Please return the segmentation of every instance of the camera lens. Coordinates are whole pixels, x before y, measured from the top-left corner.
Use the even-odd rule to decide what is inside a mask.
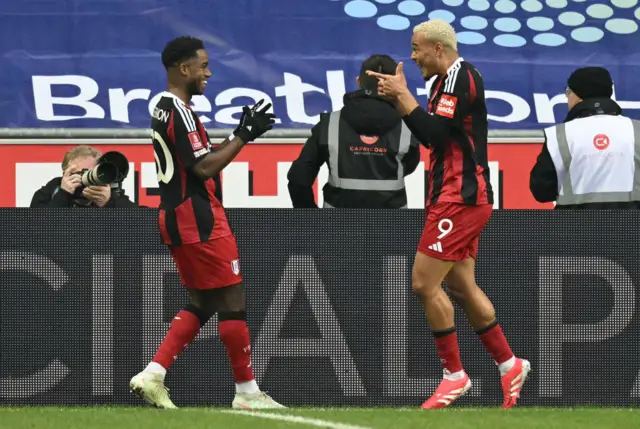
[[[82,176],[82,183],[85,187],[88,186],[103,186],[112,183],[116,178],[118,174],[118,170],[116,166],[112,164],[108,163],[104,163],[98,165],[91,170],[84,172]]]

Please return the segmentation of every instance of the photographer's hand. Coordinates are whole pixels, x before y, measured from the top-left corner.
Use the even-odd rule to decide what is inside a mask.
[[[82,183],[81,179],[81,175],[78,173],[78,169],[76,165],[72,163],[66,170],[63,175],[60,187],[65,191],[70,194],[74,194],[76,190]]]
[[[108,202],[111,196],[111,188],[109,184],[105,186],[92,186],[88,187],[83,190],[83,196],[91,201],[98,207],[104,207]]]

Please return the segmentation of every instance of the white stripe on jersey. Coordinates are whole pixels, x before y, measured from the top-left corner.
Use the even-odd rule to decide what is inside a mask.
[[[174,98],[173,102],[176,109],[180,114],[188,132],[196,132],[197,130],[194,119],[190,110],[185,107],[182,102]]]
[[[456,62],[447,73],[445,87],[443,92],[449,93],[453,93],[454,91],[458,73],[461,67],[461,61]]]

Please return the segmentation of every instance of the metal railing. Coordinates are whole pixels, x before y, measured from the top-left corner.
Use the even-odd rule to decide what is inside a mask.
[[[150,144],[150,129],[104,128],[0,128],[0,144],[137,144]],[[489,130],[489,143],[540,143],[544,140],[542,130]],[[269,132],[265,136],[254,143],[267,144],[297,144],[301,143],[310,136],[310,129],[275,129]],[[233,129],[216,128],[207,130],[214,143],[229,136]]]

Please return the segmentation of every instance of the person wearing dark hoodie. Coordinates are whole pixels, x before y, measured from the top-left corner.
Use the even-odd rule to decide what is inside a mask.
[[[344,107],[339,111],[322,114],[319,123],[315,125],[299,156],[293,163],[288,173],[288,188],[294,208],[318,208],[314,196],[312,187],[323,164],[327,163],[329,171],[328,183],[323,188],[324,203],[323,208],[407,208],[407,198],[404,177],[414,172],[420,161],[419,143],[403,122],[394,105],[377,94],[378,78],[366,75],[367,70],[390,74],[395,74],[397,63],[388,55],[374,55],[363,62],[359,76],[356,80],[360,89],[344,95]]]
[[[569,78],[566,90],[569,112],[563,123],[544,130],[545,140],[542,150],[530,174],[530,189],[537,202],[556,202],[556,209],[640,209],[640,121],[623,116],[620,106],[611,98],[613,94],[613,82],[608,71],[600,67],[586,67],[575,70]]]

